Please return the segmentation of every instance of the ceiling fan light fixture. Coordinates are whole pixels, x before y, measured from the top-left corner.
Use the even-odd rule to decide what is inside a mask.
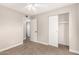
[[[37,8],[38,4],[27,4],[29,5],[25,6],[26,9],[30,11],[34,11],[35,13],[36,9],[36,6]]]

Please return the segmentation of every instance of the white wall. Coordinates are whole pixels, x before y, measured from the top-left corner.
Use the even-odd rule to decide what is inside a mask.
[[[67,45],[68,47],[69,43],[69,14],[67,13],[59,15],[58,14],[59,21],[59,23],[58,28],[59,26],[59,32],[58,30],[59,34],[58,36],[60,37],[58,38],[59,44]]]
[[[21,43],[22,45],[23,41],[23,25],[24,15],[20,13],[5,7],[1,6],[0,7],[0,51],[3,50],[7,49],[13,46],[15,46]]]
[[[46,43],[48,43],[49,39],[48,41],[49,37],[48,39],[49,34],[48,31],[49,26],[48,23],[49,25],[48,20],[49,19],[46,13],[46,15],[44,14],[42,14],[37,16],[37,21],[38,33],[38,41]]]
[[[77,4],[73,4],[75,5],[72,5],[58,9],[50,11],[51,12],[44,13],[37,15],[38,19],[38,41],[44,42],[47,43],[49,42],[48,36],[50,35],[48,35],[49,33],[48,27],[49,29],[48,24],[48,16],[55,15],[63,14],[64,13],[68,13],[68,11],[70,16],[69,17],[69,41],[70,51],[79,53],[79,18],[78,20],[79,16],[78,18],[79,12],[79,5]]]

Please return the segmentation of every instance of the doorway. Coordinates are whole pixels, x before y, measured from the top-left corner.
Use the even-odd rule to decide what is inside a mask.
[[[69,13],[63,13],[65,14],[61,14],[53,16],[49,16],[49,45],[51,45],[57,47],[67,47],[69,50]]]
[[[30,39],[30,33],[31,35],[30,29],[31,31],[30,26],[30,21],[26,22],[26,39]]]
[[[30,18],[27,17],[25,21],[24,22],[24,39],[25,37],[24,41],[27,42],[25,41],[30,40],[31,34],[31,23],[30,25],[31,21]]]
[[[23,40],[26,42],[27,40],[30,41],[37,41],[37,19],[34,17],[28,17],[24,23],[24,37],[27,37]]]

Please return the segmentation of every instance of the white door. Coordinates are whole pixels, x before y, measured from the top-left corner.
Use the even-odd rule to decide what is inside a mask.
[[[51,45],[57,47],[58,47],[58,16],[49,16],[49,45]]]
[[[32,19],[31,22],[31,41],[37,41],[37,19]]]

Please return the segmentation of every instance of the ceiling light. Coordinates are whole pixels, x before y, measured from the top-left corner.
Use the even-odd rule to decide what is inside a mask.
[[[33,4],[35,3],[31,4],[28,4],[24,7],[30,11],[36,11],[36,7],[38,7],[38,4]]]

